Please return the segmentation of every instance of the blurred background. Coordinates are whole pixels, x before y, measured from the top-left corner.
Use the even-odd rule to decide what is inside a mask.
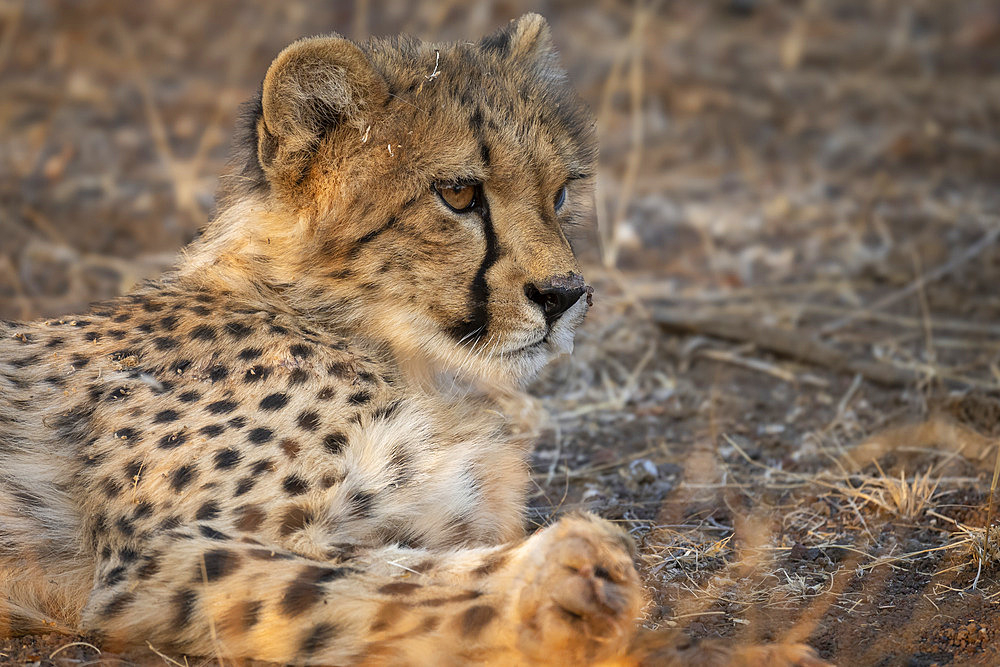
[[[122,293],[167,268],[209,217],[239,104],[253,94],[274,54],[297,37],[332,31],[354,38],[405,31],[428,40],[474,39],[528,10],[546,15],[571,78],[598,116],[602,150],[595,218],[575,242],[598,295],[575,353],[533,389],[551,416],[536,455],[531,521],[540,525],[566,509],[589,508],[623,523],[636,538],[651,598],[646,624],[679,629],[693,637],[808,641],[841,664],[996,664],[998,635],[996,547],[984,538],[1000,412],[1000,5],[990,0],[794,0],[379,2],[90,1],[0,0],[0,318],[25,319],[80,312],[91,302]],[[0,656],[33,657],[31,643],[0,644]]]

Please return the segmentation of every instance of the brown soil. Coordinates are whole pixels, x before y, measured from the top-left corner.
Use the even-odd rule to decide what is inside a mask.
[[[603,148],[597,223],[577,241],[598,294],[575,353],[533,388],[552,418],[536,452],[531,521],[539,526],[565,510],[587,508],[620,522],[636,537],[650,600],[645,624],[742,642],[785,639],[808,641],[827,659],[843,665],[1000,664],[1000,571],[992,550],[979,568],[970,546],[982,542],[1000,415],[1000,187],[1000,10],[989,0],[937,2],[846,0],[593,3],[585,7],[567,0],[531,5],[547,14],[573,79],[599,114]],[[0,317],[31,318],[80,310],[161,271],[206,220],[238,103],[250,96],[274,53],[298,36],[335,29],[350,36],[408,31],[426,38],[458,39],[482,33],[530,7],[524,2],[398,3],[398,9],[368,8],[368,3],[14,2],[0,3]],[[0,640],[0,660],[21,664],[93,664],[96,652],[76,638],[52,635]],[[719,318],[817,343],[891,373],[897,380],[823,361],[752,336],[712,336],[698,329]],[[657,325],[665,310],[692,319],[694,333],[678,335]],[[129,661],[167,663],[149,650]],[[122,664],[103,646],[105,662]]]

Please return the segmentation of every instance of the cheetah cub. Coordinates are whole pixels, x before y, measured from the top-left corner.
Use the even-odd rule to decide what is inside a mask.
[[[55,627],[95,635],[110,646],[151,645],[189,654],[333,665],[752,664],[819,664],[803,646],[678,648],[670,637],[637,633],[642,596],[627,534],[595,516],[575,514],[525,539],[523,530],[529,442],[504,414],[510,395],[555,356],[568,351],[591,298],[563,230],[586,212],[597,160],[594,121],[567,83],[541,16],[527,15],[477,43],[427,44],[404,36],[356,44],[334,35],[297,41],[277,55],[247,113],[230,172],[224,177],[218,214],[171,274],[83,315],[33,323],[0,322],[0,633]]]

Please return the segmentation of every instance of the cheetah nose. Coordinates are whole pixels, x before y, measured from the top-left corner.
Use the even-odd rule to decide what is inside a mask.
[[[551,326],[557,319],[577,302],[590,289],[585,285],[582,275],[572,273],[567,275],[555,276],[545,281],[526,284],[524,290],[528,299],[542,308],[547,324]]]

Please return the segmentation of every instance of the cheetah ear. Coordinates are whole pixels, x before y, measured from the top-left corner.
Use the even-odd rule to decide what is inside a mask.
[[[540,14],[528,13],[511,21],[505,26],[480,40],[479,45],[483,50],[516,61],[535,62],[553,60],[556,55],[547,21]]]
[[[319,142],[327,132],[341,126],[349,126],[363,130],[370,110],[383,102],[388,96],[388,87],[384,79],[375,71],[362,51],[353,43],[337,36],[302,39],[285,48],[275,59],[265,75],[261,99],[262,115],[257,124],[257,151],[260,164],[271,182],[299,181],[311,162]]]

